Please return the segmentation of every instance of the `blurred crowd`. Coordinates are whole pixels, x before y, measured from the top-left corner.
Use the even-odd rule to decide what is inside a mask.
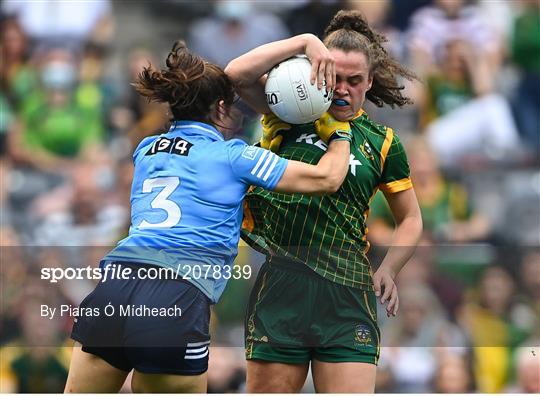
[[[340,9],[359,9],[373,26],[388,37],[387,50],[416,73],[420,82],[403,82],[415,105],[400,110],[366,105],[368,116],[394,129],[406,144],[414,184],[424,219],[425,234],[416,255],[397,278],[401,301],[397,318],[389,319],[380,311],[383,346],[377,382],[377,392],[540,392],[540,1],[394,0],[198,1],[165,0],[141,2],[98,0],[85,2],[4,0],[1,5],[0,178],[0,274],[1,290],[0,335],[0,391],[5,392],[61,392],[68,371],[71,318],[54,322],[39,317],[40,304],[77,304],[93,286],[91,281],[47,283],[39,278],[41,267],[96,267],[102,255],[128,232],[132,150],[143,137],[165,131],[170,118],[167,107],[140,99],[130,84],[145,65],[161,66],[165,53],[176,38],[184,38],[192,50],[221,66],[237,56],[261,44],[305,32],[321,35],[328,21]],[[244,390],[245,370],[242,347],[242,320],[251,281],[232,281],[213,314],[214,347],[210,354],[209,389],[213,392],[236,392]],[[376,268],[392,238],[393,220],[383,197],[375,196],[368,222],[372,264]],[[257,115],[244,107],[247,116],[242,139],[254,143],[260,135]],[[262,258],[243,246],[238,264],[259,266]],[[308,382],[305,391],[314,391]]]

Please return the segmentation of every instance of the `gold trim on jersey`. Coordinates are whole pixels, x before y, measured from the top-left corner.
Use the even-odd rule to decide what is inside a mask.
[[[384,167],[385,161],[394,138],[394,132],[392,128],[386,127],[386,134],[385,139],[381,148],[381,172],[383,171]]]
[[[395,193],[407,190],[413,187],[411,179],[409,177],[403,179],[379,185],[380,190],[386,193]]]
[[[365,111],[363,109],[359,109],[357,113],[355,115],[350,121],[352,121],[356,119],[361,117],[361,116],[365,114]]]

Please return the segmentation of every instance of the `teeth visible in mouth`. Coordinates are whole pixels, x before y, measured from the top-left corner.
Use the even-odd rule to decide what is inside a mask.
[[[335,104],[338,106],[347,106],[349,103],[346,101],[342,99],[334,99],[333,102]]]

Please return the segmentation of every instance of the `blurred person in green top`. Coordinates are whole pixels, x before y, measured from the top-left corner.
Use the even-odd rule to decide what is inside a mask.
[[[505,98],[495,91],[495,80],[490,72],[489,58],[476,51],[471,44],[463,40],[451,40],[446,43],[438,70],[427,75],[425,87],[419,88],[415,99],[421,110],[421,122],[426,129],[427,138],[435,151],[442,166],[453,166],[465,156],[480,154],[497,159],[503,158],[505,154],[520,150],[520,140],[509,105]]]
[[[18,109],[22,99],[35,89],[37,82],[37,73],[34,66],[30,60],[30,46],[29,39],[16,18],[9,16],[2,16],[0,19],[0,49],[2,56],[2,62],[0,62],[0,83],[3,93],[13,109]]]
[[[99,89],[89,84],[78,84],[78,70],[76,61],[71,53],[62,49],[54,49],[42,55],[39,69],[40,87],[23,99],[18,116],[19,121],[14,134],[10,137],[9,147],[11,155],[16,162],[53,172],[68,169],[72,160],[81,158],[98,147],[103,135],[102,96]]]

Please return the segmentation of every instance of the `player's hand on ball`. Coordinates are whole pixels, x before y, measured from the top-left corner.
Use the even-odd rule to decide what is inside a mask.
[[[316,81],[319,91],[323,86],[323,81],[326,81],[326,87],[327,91],[332,91],[335,87],[335,62],[333,57],[330,52],[319,38],[312,34],[306,34],[306,39],[305,54],[309,59],[312,65],[312,68],[310,80],[313,85]]]
[[[260,141],[260,146],[263,148],[268,149],[274,152],[277,152],[281,143],[283,136],[278,134],[279,132],[286,131],[291,129],[291,125],[279,119],[276,115],[272,113],[267,113],[269,114],[264,114],[261,120],[263,131],[262,137]]]
[[[329,143],[330,140],[346,140],[351,141],[352,137],[351,127],[349,121],[340,121],[336,120],[336,119],[326,111],[319,119],[315,121],[315,125],[316,131],[318,135],[325,143]]]
[[[376,297],[380,297],[381,304],[387,303],[386,309],[387,317],[396,316],[399,306],[399,299],[397,287],[394,281],[394,276],[391,271],[381,266],[375,273],[373,276],[373,280]]]

